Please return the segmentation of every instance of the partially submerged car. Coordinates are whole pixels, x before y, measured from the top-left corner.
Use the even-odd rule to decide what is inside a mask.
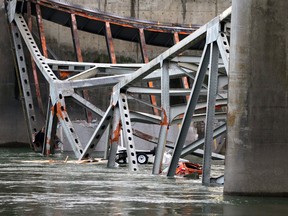
[[[180,158],[175,173],[175,175],[187,177],[193,175],[197,176],[202,175],[202,166],[198,164],[190,162],[188,160]],[[136,154],[137,162],[140,164],[154,163],[155,155],[155,149],[156,151],[155,147],[153,150],[136,150]],[[118,146],[118,150],[116,156],[116,162],[119,164],[126,164],[127,162],[127,153],[126,148]],[[162,171],[162,174],[166,174],[168,171],[168,167],[171,161],[172,156],[169,152],[165,152],[163,156],[163,158],[162,165],[167,167]]]
[[[184,176],[184,177],[188,175],[195,174],[202,175],[202,166],[198,164],[190,162],[181,162],[181,160],[178,164],[177,168],[176,169],[175,174],[180,176]]]
[[[189,160],[181,159],[180,157],[180,161],[178,163],[177,167],[175,171],[175,175],[184,177],[199,178],[200,175],[202,175],[202,166],[198,164],[187,161]],[[169,167],[167,166],[162,172],[161,174],[166,175],[168,172]]]

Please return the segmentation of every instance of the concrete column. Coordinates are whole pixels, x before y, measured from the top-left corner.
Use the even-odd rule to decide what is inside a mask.
[[[29,147],[28,130],[25,123],[19,94],[13,61],[13,57],[9,40],[9,29],[6,18],[4,8],[1,8],[4,1],[0,1],[0,27],[1,25],[0,34],[0,124],[0,145],[2,146],[7,145],[8,147],[12,146],[16,146],[17,142],[21,146],[25,146]]]
[[[288,5],[288,0],[235,0],[231,3],[233,8],[232,15],[231,50],[230,61],[229,88],[228,117],[227,125],[228,129],[228,145],[226,155],[225,182],[224,189],[225,194],[281,196],[288,196],[288,87],[288,15],[287,11]]]

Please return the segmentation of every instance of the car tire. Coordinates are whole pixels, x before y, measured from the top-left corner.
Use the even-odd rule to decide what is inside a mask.
[[[127,155],[126,151],[122,151],[124,152],[120,152],[116,154],[116,160],[115,161],[119,164],[126,164],[127,162],[126,158],[127,160]]]
[[[137,154],[137,162],[140,164],[147,164],[148,162],[148,156],[144,153],[141,153]]]

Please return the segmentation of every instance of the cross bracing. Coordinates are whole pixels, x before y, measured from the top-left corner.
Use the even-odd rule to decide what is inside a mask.
[[[154,59],[141,64],[111,64],[63,61],[50,59],[44,51],[45,43],[41,40],[42,52],[40,50],[23,15],[19,9],[14,15],[12,5],[10,11],[11,31],[17,63],[19,77],[23,93],[26,115],[30,138],[32,143],[33,134],[38,130],[34,105],[31,99],[30,81],[27,75],[28,71],[25,64],[23,40],[31,55],[40,73],[44,78],[49,87],[45,121],[45,137],[43,155],[49,155],[53,150],[58,124],[60,125],[67,139],[63,145],[70,145],[79,160],[96,157],[95,149],[101,138],[105,140],[107,147],[108,166],[114,166],[116,149],[120,142],[120,136],[122,136],[127,149],[129,166],[130,171],[139,171],[136,158],[134,137],[136,133],[139,137],[157,144],[154,164],[152,174],[159,174],[162,168],[161,162],[166,146],[174,149],[171,163],[169,167],[168,176],[173,176],[180,157],[195,152],[204,154],[204,165],[203,184],[209,184],[212,151],[211,144],[215,138],[226,132],[225,124],[217,128],[213,128],[215,119],[225,120],[225,113],[219,111],[215,112],[215,107],[225,107],[227,103],[227,89],[221,88],[227,85],[227,80],[229,57],[229,32],[231,8],[227,10],[206,24],[193,31],[190,35],[181,40]],[[87,143],[81,143],[70,116],[74,114],[69,112],[66,103],[69,98],[86,110],[99,119],[98,125]],[[100,87],[109,87],[111,91],[111,97],[106,108],[100,108],[85,96],[85,91],[92,91]],[[203,121],[205,118],[205,138],[184,146],[188,131],[193,121]],[[159,126],[159,136],[147,139],[147,134],[139,133],[133,126],[132,122],[143,122]],[[175,143],[171,143],[166,138],[172,124],[179,124],[179,131]],[[185,77],[187,83],[177,88],[170,88],[171,79]],[[185,98],[184,103],[171,103],[171,96]],[[194,56],[190,51],[196,47],[203,52],[201,56]],[[156,86],[147,88],[142,84],[150,82],[158,82]],[[69,72],[69,76],[63,78],[57,71]],[[143,99],[146,94],[151,100]],[[156,98],[156,103],[152,101],[152,96]],[[108,136],[102,137],[107,130]],[[35,1],[27,1],[27,7],[30,3]],[[204,144],[204,151],[200,149]],[[134,106],[135,102],[140,105]],[[77,49],[77,40],[75,45]]]

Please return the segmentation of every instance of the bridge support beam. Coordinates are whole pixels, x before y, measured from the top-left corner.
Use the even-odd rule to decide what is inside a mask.
[[[228,116],[227,124],[228,128],[228,145],[226,154],[225,183],[224,194],[247,195],[288,196],[288,171],[287,167],[288,161],[287,153],[288,149],[287,123],[288,115],[288,102],[287,95],[288,89],[287,74],[288,70],[287,41],[288,30],[287,25],[287,16],[288,0],[273,1],[253,0],[246,0],[240,1],[234,0],[232,7],[232,22],[229,85]]]

